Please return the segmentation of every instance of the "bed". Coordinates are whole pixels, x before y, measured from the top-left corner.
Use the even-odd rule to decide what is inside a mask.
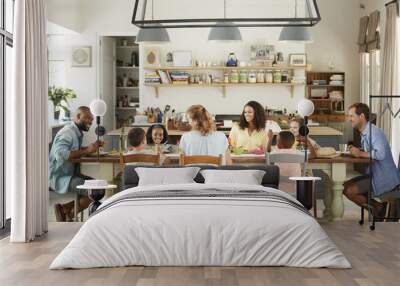
[[[261,185],[227,184],[206,184],[198,183],[150,186],[137,186],[138,178],[134,173],[136,166],[127,166],[124,176],[125,190],[106,200],[81,228],[72,240],[50,265],[50,269],[58,269],[131,266],[137,265],[150,266],[282,266],[316,268],[322,267],[337,268],[351,268],[350,264],[343,254],[331,240],[317,222],[300,203],[290,196],[272,187],[279,184],[279,171],[272,166],[257,168],[267,170]],[[201,183],[201,174],[194,180]]]

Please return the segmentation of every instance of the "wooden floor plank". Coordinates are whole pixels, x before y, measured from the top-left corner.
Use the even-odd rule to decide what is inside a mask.
[[[353,268],[348,270],[334,269],[313,269],[273,267],[128,267],[74,270],[49,271],[48,267],[57,254],[62,250],[80,228],[81,223],[50,223],[50,232],[32,243],[26,244],[12,244],[6,239],[0,241],[0,286],[28,285],[37,286],[55,285],[60,286],[66,285],[71,286],[114,285],[153,286],[239,286],[294,285],[317,286],[321,285],[372,286],[395,286],[399,285],[398,273],[400,273],[400,224],[396,223],[378,224],[375,232],[371,232],[367,226],[359,226],[355,220],[331,223],[323,222],[322,225],[332,240],[336,243],[352,264]]]

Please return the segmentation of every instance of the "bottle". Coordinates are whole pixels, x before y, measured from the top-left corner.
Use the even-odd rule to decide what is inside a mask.
[[[137,54],[135,51],[131,53],[131,66],[134,67],[138,66],[138,59]]]

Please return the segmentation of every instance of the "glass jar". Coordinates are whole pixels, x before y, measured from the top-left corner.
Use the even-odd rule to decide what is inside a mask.
[[[276,70],[273,75],[273,79],[274,83],[281,83],[282,81],[282,74],[280,70]]]
[[[248,75],[246,71],[245,70],[241,70],[243,71],[240,71],[240,83],[247,83],[248,81]]]
[[[268,83],[273,83],[273,74],[271,70],[268,70],[265,74],[265,82]]]
[[[225,73],[224,76],[224,83],[229,83],[230,82],[230,78],[228,73]]]
[[[265,74],[263,70],[259,70],[257,73],[257,83],[264,83],[265,81]]]
[[[254,71],[250,71],[248,75],[248,82],[251,83],[256,83],[257,81],[257,73]]]
[[[232,70],[232,72],[230,74],[230,82],[233,83],[238,83],[239,81],[239,74],[237,70]]]
[[[282,75],[281,81],[284,83],[288,83],[289,81],[289,73],[288,71],[284,71],[283,70]]]

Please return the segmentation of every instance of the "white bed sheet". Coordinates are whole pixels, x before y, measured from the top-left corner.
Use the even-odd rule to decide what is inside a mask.
[[[149,266],[273,266],[351,268],[350,263],[332,241],[314,218],[289,205],[257,199],[215,198],[186,198],[184,199],[153,199],[134,201],[126,201],[110,206],[92,217],[84,224],[72,240],[51,264],[50,269],[109,267],[140,265]],[[258,186],[223,184],[187,184],[161,186],[139,187],[125,190],[105,201],[99,208],[104,208],[119,198],[132,192],[176,190],[203,190],[207,188],[216,188],[222,190],[261,190],[284,196],[295,202],[292,197],[278,190]]]

